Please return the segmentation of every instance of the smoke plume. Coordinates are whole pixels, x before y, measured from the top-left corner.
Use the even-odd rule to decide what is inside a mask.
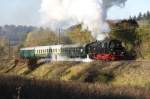
[[[50,26],[52,29],[56,30],[59,28],[67,28],[73,25],[80,24],[82,24],[82,29],[87,29],[92,32],[92,36],[98,40],[101,40],[105,38],[107,33],[110,31],[109,27],[106,21],[108,9],[114,6],[120,6],[120,7],[124,6],[124,5],[127,0],[42,0],[40,12],[41,14],[41,23],[44,25]]]

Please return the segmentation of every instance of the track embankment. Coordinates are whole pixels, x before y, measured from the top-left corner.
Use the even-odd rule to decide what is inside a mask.
[[[28,69],[26,64],[24,63],[19,63],[16,67],[13,63],[13,61],[4,63],[2,62],[1,61],[0,68],[0,74],[7,75],[16,75],[29,78],[41,79],[48,80],[54,80],[73,81],[85,82],[96,83],[94,82],[103,83],[107,83],[115,85],[126,85],[139,86],[143,87],[150,88],[150,61],[148,60],[138,60],[134,61],[123,61],[105,62],[97,61],[89,63],[79,62],[57,62],[43,63],[38,65],[34,70],[30,70]]]

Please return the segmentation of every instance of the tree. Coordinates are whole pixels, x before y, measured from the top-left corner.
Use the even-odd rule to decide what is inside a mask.
[[[140,12],[137,19],[140,20],[141,20],[142,16],[142,13]]]
[[[138,33],[140,37],[141,41],[141,50],[140,48],[142,56],[145,58],[146,58],[150,59],[150,53],[149,55],[150,51],[150,32],[149,25],[142,25],[144,26],[140,26],[138,29]]]
[[[114,39],[115,38],[119,39],[124,42],[126,47],[127,47],[131,50],[134,46],[135,45],[135,41],[139,40],[139,37],[137,31],[135,30],[139,27],[137,21],[132,19],[128,20],[123,20],[119,22],[114,26],[116,27],[113,27],[111,35]]]
[[[75,26],[71,28],[69,32],[67,34],[69,38],[72,42],[73,43],[78,43],[82,44],[89,43],[92,39],[93,41],[93,39],[90,32],[86,30],[82,30],[82,28],[81,24],[76,26]]]
[[[5,55],[6,56],[7,54],[8,56],[8,41],[5,37],[1,36],[0,39],[0,55]],[[1,57],[2,56],[0,56],[0,57]],[[4,57],[4,56],[3,56],[3,57]]]
[[[48,29],[43,29],[45,30],[41,29],[40,30],[31,32],[28,34],[24,44],[25,47],[29,46],[27,47],[38,46],[42,46],[56,44],[58,40],[58,38],[55,33],[51,31]]]

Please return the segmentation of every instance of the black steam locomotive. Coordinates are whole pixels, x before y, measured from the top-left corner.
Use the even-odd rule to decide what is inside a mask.
[[[91,59],[98,60],[119,60],[126,59],[127,55],[127,53],[126,49],[122,46],[122,42],[118,40],[114,39],[106,39],[102,41],[98,41],[87,44],[85,48],[87,54],[88,54]]]

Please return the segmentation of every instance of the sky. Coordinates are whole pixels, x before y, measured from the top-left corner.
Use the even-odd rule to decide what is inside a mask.
[[[19,25],[38,25],[40,20],[40,12],[39,14],[40,5],[41,1],[39,0],[0,0],[0,25],[12,24]],[[116,6],[110,9],[109,8],[108,15],[107,19],[119,19],[128,18],[130,16],[134,16],[139,14],[139,12],[143,12],[142,13],[149,11],[148,10],[150,11],[150,0],[128,0],[126,3],[125,7],[121,8]]]

